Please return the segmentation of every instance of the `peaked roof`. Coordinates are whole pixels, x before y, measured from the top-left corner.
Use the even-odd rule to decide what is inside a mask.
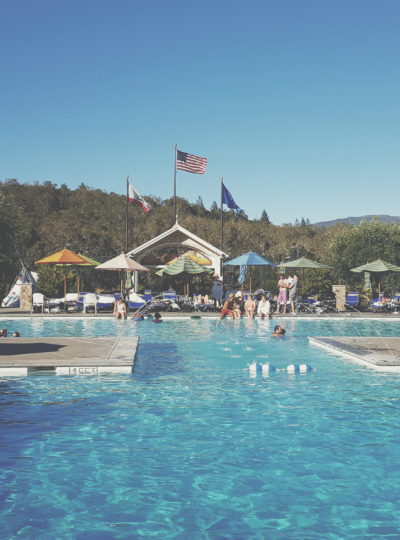
[[[179,232],[192,240],[198,244],[211,251],[221,257],[227,257],[227,254],[198,236],[183,227],[176,222],[174,226],[143,244],[128,252],[127,255],[132,256],[138,254],[149,248],[153,245],[160,242],[162,240],[167,240],[169,236],[171,236],[177,232]]]

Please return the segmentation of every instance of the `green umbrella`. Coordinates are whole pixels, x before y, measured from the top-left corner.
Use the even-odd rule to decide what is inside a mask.
[[[386,262],[380,259],[374,261],[352,269],[350,271],[358,273],[367,272],[373,273],[382,274],[389,272],[400,272],[400,267],[397,266],[391,263]],[[380,282],[378,279],[378,301],[380,301]]]
[[[300,269],[331,269],[332,267],[307,258],[303,256],[302,258],[291,261],[284,263],[279,264],[278,267],[283,269],[287,268]],[[303,293],[303,282],[301,282],[301,288]]]
[[[85,262],[83,262],[75,264],[65,265],[68,266],[76,267],[77,271],[77,292],[79,296],[80,290],[81,280],[79,271],[79,267],[95,267],[101,264],[101,263],[88,256],[79,253],[79,256],[85,260]]]

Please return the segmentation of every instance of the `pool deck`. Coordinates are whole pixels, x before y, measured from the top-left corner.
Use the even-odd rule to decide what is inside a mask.
[[[309,337],[309,342],[313,345],[320,347],[332,353],[337,354],[361,364],[380,371],[390,371],[400,373],[400,338],[396,337]]]
[[[347,312],[332,312],[319,314],[315,313],[300,314],[282,313],[278,315],[272,315],[272,319],[282,318],[295,319],[305,319],[309,318],[324,319],[345,319],[349,318],[354,319],[398,319],[400,322],[400,312],[387,313],[379,312],[367,312],[349,311]],[[57,318],[94,318],[114,318],[113,313],[109,311],[96,313],[90,312],[85,314],[81,311],[77,312],[41,313],[32,313],[29,311],[24,311],[17,308],[0,308],[0,319],[19,318],[27,318],[25,317],[40,318],[44,317],[52,319]],[[159,310],[163,318],[190,318],[192,317],[217,318],[221,317],[219,312],[205,311],[181,312],[183,311],[173,312]],[[128,320],[133,316],[133,311],[128,314]]]
[[[47,372],[62,375],[70,375],[93,374],[110,372],[115,373],[131,373],[133,369],[139,338],[135,337],[111,337],[87,338],[83,337],[15,338],[2,338],[0,348],[0,376],[16,376]]]

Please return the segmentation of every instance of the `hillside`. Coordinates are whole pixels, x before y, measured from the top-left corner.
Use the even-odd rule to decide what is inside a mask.
[[[327,221],[323,221],[315,223],[313,225],[320,228],[329,227],[339,224],[350,225],[359,225],[362,221],[369,222],[376,220],[388,224],[396,224],[400,223],[400,216],[378,215],[366,215],[358,217],[351,217],[338,219]]]

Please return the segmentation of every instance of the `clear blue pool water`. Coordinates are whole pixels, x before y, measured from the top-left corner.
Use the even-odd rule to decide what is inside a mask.
[[[2,326],[26,336],[81,335],[140,335],[141,340],[134,374],[71,377],[39,376],[3,379],[0,383],[0,491],[1,538],[50,539],[117,539],[121,538],[204,539],[282,539],[400,538],[399,488],[400,484],[400,376],[392,373],[378,373],[308,345],[307,335],[399,335],[400,321],[284,320],[288,336],[280,340],[269,337],[274,321],[169,320],[158,326],[148,321],[136,323],[108,319],[64,320],[2,320]],[[303,362],[318,369],[307,374],[291,376],[281,370],[268,378],[249,376],[247,365],[254,360],[280,367]]]

